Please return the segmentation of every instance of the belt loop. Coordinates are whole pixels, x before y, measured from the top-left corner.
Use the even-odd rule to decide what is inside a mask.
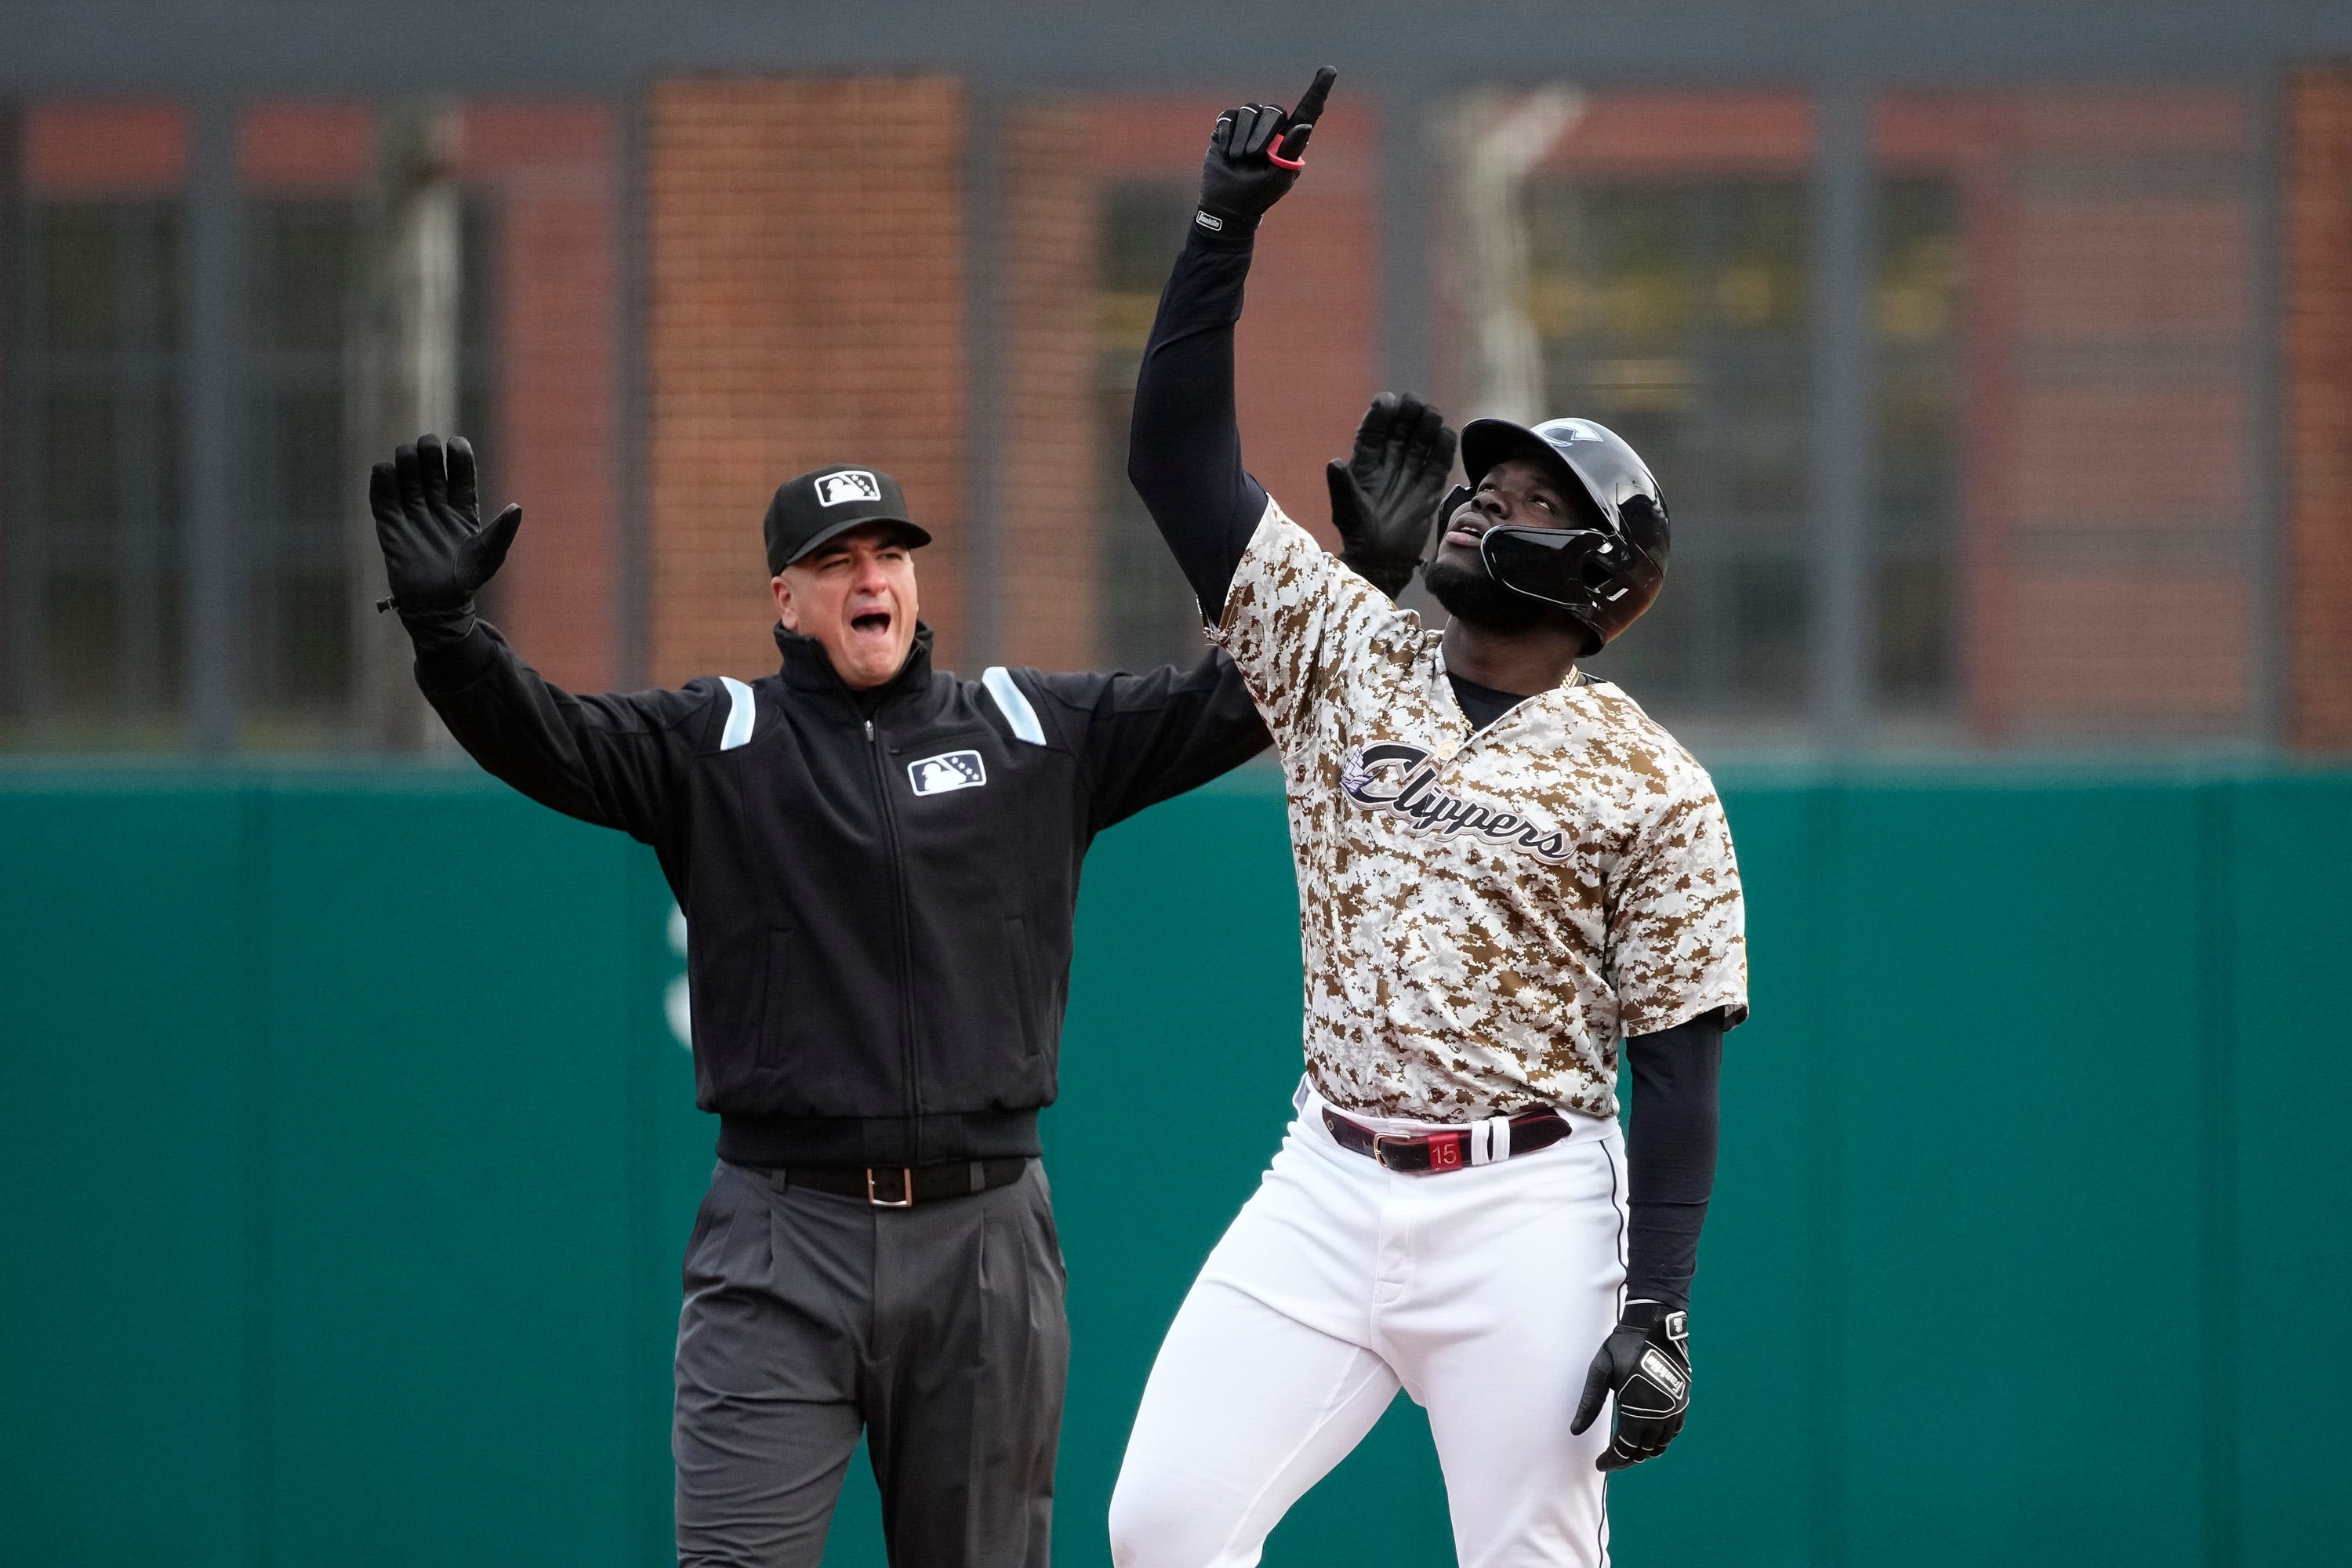
[[[972,1194],[978,1194],[985,1190],[985,1168],[983,1160],[974,1159],[969,1162],[970,1191]]]
[[[1483,1165],[1508,1159],[1510,1152],[1509,1117],[1496,1116],[1480,1120],[1473,1125],[1469,1141],[1472,1165]]]

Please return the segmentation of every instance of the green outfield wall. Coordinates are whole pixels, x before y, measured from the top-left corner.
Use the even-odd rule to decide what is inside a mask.
[[[667,1006],[681,964],[667,893],[643,849],[532,806],[471,773],[236,775],[0,773],[0,1563],[68,1565],[650,1565],[667,1560],[667,1372],[681,1248],[712,1150]],[[1613,1488],[1617,1557],[1630,1564],[2269,1566],[2342,1560],[2352,1539],[2351,1062],[2338,1018],[2352,934],[2352,777],[1958,776],[1725,781],[1750,900],[1755,1019],[1729,1039],[1723,1162],[1696,1300],[1696,1405],[1673,1455]],[[1187,1281],[1276,1142],[1297,1070],[1296,909],[1276,784],[1257,773],[1161,807],[1104,838],[1090,863],[1049,1159],[1070,1266],[1075,1347],[1057,1527],[1061,1564],[1103,1564],[1105,1503],[1150,1355]],[[1442,1491],[1421,1415],[1405,1401],[1274,1537],[1271,1565],[1451,1562]],[[856,1470],[828,1562],[882,1562],[870,1480]]]

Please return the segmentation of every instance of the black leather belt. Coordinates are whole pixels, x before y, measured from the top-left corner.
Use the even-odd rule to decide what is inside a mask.
[[[860,1198],[876,1207],[902,1208],[953,1197],[967,1196],[1011,1184],[1023,1176],[1030,1161],[1026,1157],[1007,1157],[909,1167],[792,1166],[785,1173],[787,1184],[835,1194]]]
[[[1327,1108],[1321,1112],[1328,1130],[1343,1149],[1371,1158],[1388,1169],[1405,1173],[1442,1173],[1534,1152],[1557,1142],[1571,1134],[1571,1125],[1555,1111],[1545,1108],[1511,1117],[1504,1132],[1507,1146],[1501,1150],[1474,1151],[1473,1141],[1495,1135],[1486,1122],[1409,1135],[1379,1133]],[[1476,1152],[1486,1152],[1486,1158],[1473,1158]]]

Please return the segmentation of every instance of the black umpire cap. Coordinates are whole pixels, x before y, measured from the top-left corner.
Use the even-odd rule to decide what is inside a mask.
[[[910,520],[901,488],[891,476],[875,468],[836,464],[797,476],[778,488],[764,518],[764,533],[768,563],[772,575],[848,530],[877,522],[897,523],[911,547],[929,543],[932,536]]]

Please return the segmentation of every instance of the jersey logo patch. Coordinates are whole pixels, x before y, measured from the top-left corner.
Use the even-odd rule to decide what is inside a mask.
[[[950,752],[908,763],[908,772],[911,787],[916,796],[927,796],[985,785],[986,780],[983,760],[977,751],[967,750]]]
[[[1451,794],[1436,787],[1436,770],[1426,749],[1400,742],[1374,742],[1355,748],[1344,762],[1339,781],[1342,792],[1359,810],[1398,816],[1409,834],[1445,840],[1465,834],[1511,848],[1546,864],[1563,864],[1570,849],[1559,829],[1547,829],[1497,805]]]
[[[815,483],[820,504],[828,507],[856,502],[878,502],[881,499],[877,482],[872,472],[864,470],[846,470],[820,478]]]

